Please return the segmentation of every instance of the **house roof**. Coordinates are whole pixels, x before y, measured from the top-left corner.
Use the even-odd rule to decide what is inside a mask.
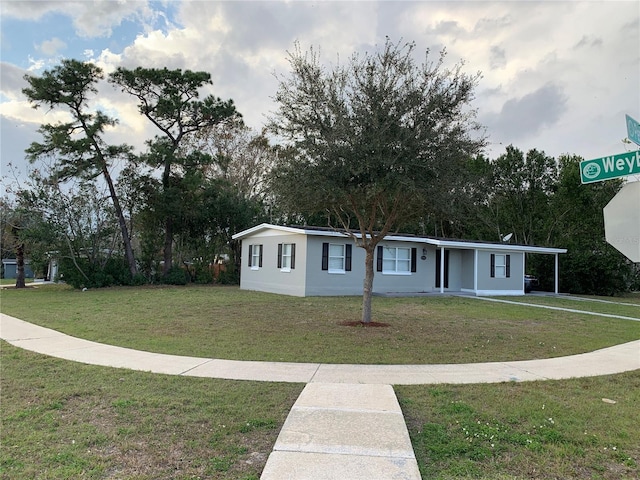
[[[439,247],[465,249],[485,249],[548,254],[566,253],[567,249],[560,248],[544,247],[493,242],[485,242],[469,240],[440,238],[442,237],[423,236],[410,234],[402,234],[398,233],[385,236],[385,241],[401,241],[417,243],[422,243]],[[346,237],[350,236],[343,230],[327,227],[305,226],[284,226],[264,223],[233,235],[232,238],[241,240],[252,235],[268,230],[275,230],[287,233],[300,234],[313,236]],[[359,238],[361,233],[357,232],[353,234]]]

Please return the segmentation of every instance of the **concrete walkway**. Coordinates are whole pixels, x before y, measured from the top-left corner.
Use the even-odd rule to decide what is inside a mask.
[[[284,479],[307,480],[362,479],[373,480],[401,479],[406,480],[420,480],[420,474],[402,412],[392,387],[388,385],[334,384],[310,383],[305,388],[297,400],[285,422],[261,476],[261,480],[280,480]]]
[[[640,340],[577,355],[537,360],[533,360],[463,364],[419,365],[360,365],[222,360],[154,353],[103,344],[69,336],[54,330],[35,325],[4,314],[0,314],[0,338],[18,347],[47,355],[83,363],[175,375],[245,380],[305,383],[385,384],[398,385],[450,383],[454,384],[561,379],[605,375],[640,369]]]
[[[400,384],[481,383],[559,379],[613,374],[640,369],[640,340],[587,353],[552,359],[443,365],[344,365],[220,360],[153,353],[102,344],[77,338],[0,313],[0,338],[18,347],[51,356],[89,364],[176,375],[230,379],[307,383],[287,418],[261,476],[261,480],[327,480],[341,478],[353,480],[419,480],[420,475],[405,423],[392,386]]]

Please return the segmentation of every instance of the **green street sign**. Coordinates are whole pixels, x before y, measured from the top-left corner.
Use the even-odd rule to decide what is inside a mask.
[[[626,115],[626,119],[628,138],[630,140],[640,146],[640,123],[628,115]]]
[[[585,184],[597,182],[636,174],[640,174],[640,150],[633,152],[629,152],[580,162],[581,183]]]

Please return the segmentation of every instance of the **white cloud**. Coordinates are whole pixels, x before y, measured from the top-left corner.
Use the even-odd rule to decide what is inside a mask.
[[[83,37],[97,37],[111,35],[113,27],[119,25],[123,20],[128,18],[145,19],[155,18],[153,11],[148,5],[148,1],[138,0],[133,1],[117,0],[101,0],[51,1],[36,0],[32,1],[20,0],[2,0],[2,15],[25,20],[40,20],[49,13],[57,13],[71,16],[77,34]]]
[[[66,48],[67,44],[63,41],[57,37],[53,37],[52,39],[42,42],[37,48],[37,50],[41,51],[44,55],[49,56],[53,56],[57,54],[61,50]]]
[[[118,66],[192,69],[211,73],[214,85],[205,92],[233,100],[249,125],[259,130],[274,106],[271,99],[278,87],[273,73],[288,75],[287,53],[298,39],[304,51],[311,46],[320,47],[322,60],[328,63],[343,62],[355,51],[371,50],[388,36],[394,41],[416,41],[416,61],[424,60],[424,51],[431,48],[433,61],[442,47],[448,48],[447,67],[464,58],[466,73],[483,73],[474,104],[493,139],[525,149],[539,148],[554,156],[564,152],[587,155],[614,153],[602,150],[615,149],[624,134],[623,113],[640,116],[640,24],[637,2],[489,2],[482,1],[368,2],[190,1],[161,3],[106,1],[90,2],[2,2],[2,16],[38,19],[46,26],[46,12],[56,12],[71,16],[78,36],[105,36],[126,19],[138,25],[136,40],[123,47],[108,40],[84,55],[109,73]],[[106,84],[100,86],[101,103],[117,114],[121,123],[112,133],[137,144],[156,133],[138,113],[133,101]],[[2,104],[2,111],[9,109],[16,118],[30,118],[15,104]],[[5,93],[3,64],[3,94],[19,103],[19,90]],[[33,59],[30,71],[49,66],[43,60]],[[58,53],[63,45],[52,43],[43,46]]]

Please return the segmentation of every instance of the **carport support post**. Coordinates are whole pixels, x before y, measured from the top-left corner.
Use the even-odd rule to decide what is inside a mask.
[[[559,292],[559,254],[555,252],[555,294],[557,295]]]
[[[444,276],[445,268],[445,249],[444,245],[443,245],[440,250],[440,293],[443,294],[444,292],[444,280],[445,274]]]

